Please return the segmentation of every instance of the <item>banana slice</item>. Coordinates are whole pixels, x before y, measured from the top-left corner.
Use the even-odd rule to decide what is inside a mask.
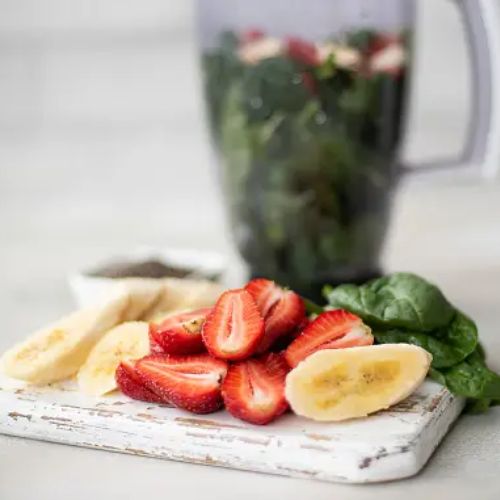
[[[285,394],[292,409],[296,414],[319,421],[338,421],[366,416],[371,413],[387,408],[406,398],[422,383],[429,369],[432,357],[428,352],[417,346],[406,344],[387,344],[380,345],[318,351],[307,358],[287,375]]]
[[[84,362],[93,346],[106,331],[122,321],[129,303],[129,295],[123,292],[113,295],[100,305],[77,311],[36,332],[23,342],[13,347],[2,356],[0,363],[3,372],[10,377],[36,384],[44,384],[59,381],[75,374]]]
[[[167,319],[174,316],[192,311],[194,309],[175,309],[175,310],[159,312],[149,318],[148,321],[150,323],[159,324],[163,322]]]
[[[93,347],[107,331],[123,321],[129,321],[156,316],[161,311],[184,309],[194,309],[213,304],[220,292],[220,285],[205,280],[161,280],[129,279],[117,284],[109,295],[96,306],[77,311],[36,332],[23,342],[13,347],[0,358],[0,368],[8,376],[35,384],[47,384],[67,378],[75,374],[85,361]]]
[[[79,387],[84,393],[94,396],[101,396],[116,389],[115,373],[120,361],[140,359],[149,353],[148,322],[126,322],[110,330],[94,347],[78,373],[78,381]]]
[[[129,302],[123,321],[132,321],[140,319],[151,309],[156,306],[162,298],[163,287],[162,283],[155,279],[133,278],[126,278],[118,285],[123,291],[129,295]]]
[[[222,285],[206,280],[183,279],[171,278],[167,278],[162,281],[162,290],[160,298],[149,311],[144,314],[143,319],[149,321],[161,315],[171,311],[186,310],[193,310],[214,305],[223,290]]]

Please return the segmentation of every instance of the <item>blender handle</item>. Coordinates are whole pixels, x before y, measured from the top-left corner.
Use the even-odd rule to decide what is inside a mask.
[[[463,151],[457,159],[432,162],[416,165],[404,165],[405,170],[414,173],[425,173],[436,170],[446,172],[461,170],[468,173],[475,167],[481,167],[481,176],[485,178],[493,178],[498,171],[500,166],[500,10],[497,5],[498,0],[455,0],[462,13],[471,57],[472,71],[471,99],[472,103],[471,114],[469,118],[467,139]]]

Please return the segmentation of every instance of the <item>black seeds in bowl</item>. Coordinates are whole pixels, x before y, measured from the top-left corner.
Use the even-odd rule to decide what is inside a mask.
[[[127,278],[131,277],[144,278],[165,278],[169,277],[176,278],[184,278],[192,274],[195,270],[179,267],[174,267],[166,265],[159,261],[155,260],[147,260],[138,262],[117,262],[108,264],[97,268],[85,274],[89,276],[108,278]]]

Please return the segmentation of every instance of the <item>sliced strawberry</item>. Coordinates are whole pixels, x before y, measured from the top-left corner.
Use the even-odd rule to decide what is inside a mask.
[[[122,361],[115,372],[115,376],[117,384],[121,392],[127,396],[133,399],[147,402],[160,403],[166,403],[161,397],[147,388],[142,382],[136,372],[135,365],[135,361]]]
[[[369,75],[380,73],[397,78],[404,75],[405,52],[405,47],[404,40],[399,36],[391,34],[382,34],[375,37],[369,44],[367,52],[366,69]]]
[[[300,322],[298,326],[284,336],[280,336],[277,340],[272,347],[272,351],[279,352],[287,349],[287,348],[303,331],[309,324],[310,322],[307,317],[303,317],[305,318]]]
[[[307,72],[302,72],[302,79],[304,87],[308,90],[310,94],[315,95],[318,93],[318,90],[316,82],[314,78],[311,73]]]
[[[303,319],[305,314],[305,310],[303,302],[300,296],[291,291],[283,291],[282,296],[278,302],[265,317],[265,335],[258,349],[259,352],[264,352],[275,342],[277,338],[287,335],[297,327]]]
[[[205,351],[201,334],[202,326],[211,308],[205,308],[194,311],[178,314],[167,318],[159,324],[150,324],[149,334],[151,349],[151,353],[163,353],[179,355],[194,354]]]
[[[267,351],[278,338],[284,336],[296,328],[305,317],[305,307],[303,301],[299,295],[292,291],[283,289],[274,282],[266,279],[258,278],[249,282],[245,288],[253,297],[256,302],[260,312],[265,321],[265,334],[256,351],[260,353]]]
[[[201,354],[186,356],[179,356],[160,354],[154,354],[141,359],[136,363],[136,370],[143,384],[163,399],[169,402],[175,406],[196,413],[209,413],[217,410],[222,406],[221,389],[221,383],[227,371],[227,364],[223,361],[214,359],[207,354]]]
[[[304,316],[304,317],[291,334],[291,336],[295,339],[311,322],[307,316]]]
[[[369,327],[357,316],[345,310],[340,309],[322,313],[304,329],[304,331],[290,344],[285,353],[286,360],[291,367],[295,367],[301,361],[314,352],[324,349],[333,349],[369,345],[373,344],[374,340]]]
[[[396,35],[392,34],[379,34],[371,40],[368,46],[368,54],[372,55],[383,50],[389,46],[395,44],[399,44],[403,42],[400,37]]]
[[[230,360],[239,360],[247,358],[254,353],[264,334],[264,321],[251,294],[243,289],[227,290],[223,293],[208,316],[203,326],[202,332],[203,340],[210,354],[218,358]]]
[[[266,317],[275,304],[280,300],[283,290],[272,281],[264,278],[257,278],[250,281],[245,287],[245,288],[253,297],[263,317]]]
[[[264,38],[265,34],[262,30],[253,28],[255,29],[249,29],[243,32],[240,37],[240,42],[243,44],[253,42],[260,39]]]
[[[291,37],[286,40],[286,51],[290,58],[300,63],[308,65],[315,66],[319,64],[320,62],[319,54],[315,45],[307,41],[300,38],[295,37]]]
[[[222,387],[222,393],[226,409],[235,417],[251,423],[261,425],[269,423],[287,410],[288,406],[284,393],[285,383],[285,378],[289,370],[286,362],[280,354],[270,353],[258,358],[254,358],[239,362],[230,366]]]

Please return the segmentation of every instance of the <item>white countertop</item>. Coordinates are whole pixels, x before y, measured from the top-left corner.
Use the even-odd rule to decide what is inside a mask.
[[[481,499],[497,498],[500,491],[500,408],[496,408],[483,416],[462,416],[422,473],[416,477],[400,482],[368,486],[348,486],[285,478],[95,451],[0,436],[0,496],[1,500],[62,499],[185,498],[246,499],[282,497],[292,499],[371,499],[374,493],[382,493],[385,499],[430,499],[446,496],[456,499],[467,499],[480,492]],[[476,319],[493,365],[500,369],[500,185],[458,185],[436,186],[416,185],[403,187],[396,201],[394,222],[387,248],[385,261],[387,269],[406,269],[422,273],[440,284],[453,301]],[[69,308],[70,302],[63,281],[65,269],[93,256],[118,247],[127,239],[130,229],[126,224],[114,224],[112,233],[104,232],[96,239],[104,224],[89,210],[86,221],[74,229],[65,218],[52,219],[51,239],[37,240],[38,236],[20,214],[12,235],[1,248],[2,273],[1,306],[6,325],[0,336],[0,350],[37,325]],[[192,230],[201,229],[208,247],[225,248],[220,239],[223,229],[218,226],[211,231],[202,231],[203,219]],[[171,240],[187,242],[172,230]],[[141,226],[134,221],[134,229],[141,236]]]

